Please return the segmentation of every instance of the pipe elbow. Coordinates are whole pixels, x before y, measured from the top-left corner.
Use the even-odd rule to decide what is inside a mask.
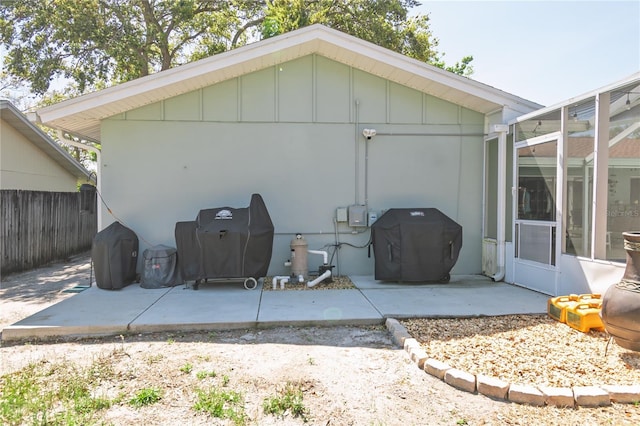
[[[328,253],[327,251],[315,250],[308,250],[307,249],[308,253],[313,254],[323,255],[323,264],[327,264],[328,262]]]
[[[290,281],[290,277],[284,277],[280,282],[280,288],[283,289],[285,288],[285,284]]]
[[[286,279],[290,278],[287,276],[274,276],[272,282],[272,286],[274,290],[277,288],[277,283],[281,280],[286,278]],[[284,288],[282,284],[281,283],[283,289]]]
[[[331,270],[327,270],[321,275],[312,281],[308,282],[307,285],[309,287],[313,287],[317,284],[321,282],[331,276]]]

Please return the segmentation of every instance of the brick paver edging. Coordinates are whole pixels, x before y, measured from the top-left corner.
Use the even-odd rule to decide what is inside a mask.
[[[614,385],[584,386],[569,388],[561,388],[525,385],[511,384],[495,378],[481,375],[475,375],[452,367],[445,363],[429,357],[416,339],[412,338],[403,325],[396,319],[388,318],[385,323],[394,343],[399,346],[404,348],[413,362],[427,373],[458,389],[472,393],[478,393],[494,399],[500,399],[511,402],[538,406],[549,405],[560,407],[592,407],[607,406],[613,403],[631,404],[640,402],[640,385]]]

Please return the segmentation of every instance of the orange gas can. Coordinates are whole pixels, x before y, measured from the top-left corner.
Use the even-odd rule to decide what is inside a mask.
[[[550,317],[565,324],[566,320],[566,309],[569,307],[575,307],[579,302],[579,296],[576,294],[572,294],[568,295],[555,297],[548,299],[548,313]]]
[[[601,303],[595,302],[589,303],[580,303],[573,307],[567,308],[566,317],[566,324],[577,330],[585,333],[593,329],[595,330],[604,331],[604,326],[600,317]]]
[[[593,293],[589,294],[581,294],[577,297],[581,304],[582,303],[602,303],[602,295],[598,293]]]

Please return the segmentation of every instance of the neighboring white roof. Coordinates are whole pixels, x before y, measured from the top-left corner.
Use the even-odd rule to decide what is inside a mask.
[[[86,169],[66,151],[40,129],[29,121],[13,104],[6,100],[0,98],[0,118],[5,122],[11,126],[28,140],[44,152],[54,161],[78,179],[95,180],[88,170]]]
[[[520,115],[542,107],[538,104],[392,51],[341,32],[316,24],[275,37],[263,40],[194,62],[134,80],[37,110],[39,118],[43,124],[94,140],[100,140],[100,121],[105,118],[249,73],[311,54],[317,54],[358,69],[484,114],[492,113],[506,107]]]

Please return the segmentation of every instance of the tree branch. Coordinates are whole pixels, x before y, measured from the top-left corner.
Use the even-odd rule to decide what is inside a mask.
[[[231,44],[231,48],[237,47],[236,46],[236,44],[238,40],[241,36],[248,28],[259,25],[260,24],[264,21],[264,17],[261,17],[254,20],[250,21],[246,23],[237,31],[232,40]]]

